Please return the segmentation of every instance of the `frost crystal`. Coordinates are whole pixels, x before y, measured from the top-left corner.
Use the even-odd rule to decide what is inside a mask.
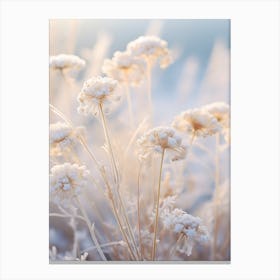
[[[124,82],[129,84],[133,86],[138,86],[143,80],[145,76],[145,63],[143,59],[134,57],[128,52],[118,52],[120,51],[114,53],[113,59],[106,59],[103,64],[102,71],[108,76],[113,78],[121,83]]]
[[[78,96],[78,100],[79,104],[78,112],[87,115],[90,113],[97,115],[99,111],[99,106],[102,105],[102,108],[106,114],[107,113],[111,112],[116,105],[120,99],[120,95],[116,94],[116,89],[118,82],[111,78],[98,76],[90,79],[85,82],[81,91]]]
[[[186,155],[186,147],[182,145],[182,141],[180,137],[176,135],[175,130],[171,128],[167,127],[157,127],[150,130],[143,135],[137,142],[140,148],[139,154],[141,159],[145,159],[150,156],[152,152],[161,153],[166,150],[171,156],[173,161],[177,160],[184,159]]]
[[[139,38],[131,42],[127,45],[127,50],[133,55],[137,57],[143,57],[147,61],[152,64],[153,64],[158,60],[159,60],[160,66],[161,68],[165,68],[169,66],[172,62],[172,58],[170,54],[170,50],[167,47],[167,42],[155,36],[140,36]]]
[[[76,164],[65,163],[60,165],[56,165],[51,168],[50,181],[50,191],[51,197],[54,202],[58,204],[62,204],[66,206],[69,201],[74,197],[80,194],[81,188],[85,186],[87,182],[87,180],[89,173],[85,166],[80,166]]]

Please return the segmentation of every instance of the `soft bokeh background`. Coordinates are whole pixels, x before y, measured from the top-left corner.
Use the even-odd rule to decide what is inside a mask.
[[[50,103],[58,108],[77,126],[86,126],[86,137],[90,146],[102,164],[109,164],[102,148],[104,144],[104,138],[102,128],[98,119],[93,116],[82,116],[77,113],[78,103],[76,99],[84,81],[93,76],[102,74],[101,68],[105,58],[112,58],[114,51],[124,51],[129,42],[143,35],[155,35],[167,41],[174,57],[174,62],[166,69],[160,69],[158,65],[153,68],[152,77],[152,95],[154,112],[153,123],[145,128],[157,125],[170,125],[175,115],[186,109],[197,107],[218,101],[230,102],[230,21],[221,19],[189,20],[115,20],[108,19],[100,20],[55,20],[50,20],[50,55],[56,55],[62,53],[78,55],[86,61],[86,66],[73,80],[69,77],[64,77],[57,71],[50,71]],[[193,215],[200,216],[211,231],[213,219],[213,210],[212,206],[215,184],[215,136],[199,140],[188,157],[187,162],[165,163],[163,171],[163,192],[170,188],[178,194],[177,206]],[[126,197],[126,202],[133,220],[135,205],[135,181],[137,177],[138,163],[135,153],[122,158],[130,138],[127,106],[125,98],[120,107],[108,117],[111,134],[114,144],[119,148],[116,152],[124,171],[122,190]],[[219,194],[220,222],[219,241],[223,251],[221,255],[217,255],[216,260],[230,260],[230,225],[229,164],[230,156],[229,147],[222,141],[220,157],[220,187]],[[104,225],[109,225],[115,223],[110,209],[104,202],[104,195],[97,189],[95,193],[87,192],[88,208],[92,206],[92,201],[101,203],[94,203],[94,211],[91,215],[96,224],[102,244],[108,242],[103,231]],[[71,250],[71,242],[73,235],[71,228],[67,223],[61,223],[61,219],[53,217],[50,221],[50,246],[55,245],[62,253]],[[143,121],[147,113],[146,82],[139,87],[131,89],[132,104],[137,125]],[[186,260],[211,260],[210,248],[199,248]],[[86,229],[82,228],[78,231],[81,249],[86,249],[91,243]],[[89,166],[93,164],[80,146],[76,151],[83,163]],[[49,122],[62,121],[51,113]],[[153,170],[153,181],[159,175]],[[90,255],[88,260],[95,260],[94,255]],[[55,205],[51,205],[51,211],[56,211]]]

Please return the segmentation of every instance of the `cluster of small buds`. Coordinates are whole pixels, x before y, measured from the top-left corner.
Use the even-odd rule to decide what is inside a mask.
[[[142,82],[145,77],[145,71],[146,67],[144,59],[134,57],[128,51],[122,52],[117,51],[114,54],[112,59],[106,59],[103,64],[102,71],[108,76],[113,78],[121,83],[126,83],[132,86],[138,86]]]
[[[65,54],[58,54],[60,55],[52,56],[50,58],[49,66],[54,69],[63,70],[78,70],[82,69],[85,65],[86,64],[85,61],[77,56],[73,55]]]
[[[133,56],[145,58],[146,62],[152,65],[158,60],[161,68],[165,68],[169,66],[172,62],[172,58],[170,52],[170,51],[167,46],[167,42],[155,36],[141,36],[135,40],[131,42],[127,45],[127,49]]]
[[[202,243],[206,243],[209,239],[209,235],[206,227],[202,225],[202,221],[199,217],[195,217],[191,215],[180,209],[176,208],[162,217],[164,226],[167,228],[171,229],[177,234],[183,234],[185,238],[185,252],[188,256],[191,255],[193,246],[195,242]]]
[[[77,143],[78,137],[84,136],[85,130],[83,127],[71,128],[68,124],[60,122],[50,124],[50,134],[49,138],[50,144],[50,155],[53,156],[59,156],[64,153],[62,152],[67,152]]]
[[[203,107],[206,111],[215,117],[217,121],[222,127],[224,129],[230,128],[229,127],[229,105],[223,102],[214,102]]]
[[[221,131],[221,126],[217,120],[212,114],[208,113],[205,109],[201,108],[197,108],[193,109],[190,109],[186,111],[183,112],[177,116],[175,118],[172,124],[173,127],[179,131],[191,134],[193,136],[199,137],[203,137],[210,136],[217,133]]]
[[[61,205],[66,206],[73,198],[81,193],[81,189],[87,184],[89,173],[85,166],[80,166],[77,164],[65,163],[60,165],[56,165],[51,168],[50,181],[50,193],[52,201],[58,204],[63,204]]]
[[[112,78],[97,76],[85,81],[82,89],[78,96],[78,100],[79,104],[78,112],[87,115],[91,113],[94,115],[98,115],[100,104],[105,113],[110,113],[116,105],[120,100],[120,95],[116,93],[116,89],[118,82]]]
[[[140,159],[146,159],[154,152],[162,154],[165,150],[171,157],[172,162],[176,160],[184,159],[186,155],[186,146],[182,145],[182,141],[180,137],[176,134],[174,129],[169,127],[157,127],[150,130],[143,135],[137,142],[140,149],[139,153]]]

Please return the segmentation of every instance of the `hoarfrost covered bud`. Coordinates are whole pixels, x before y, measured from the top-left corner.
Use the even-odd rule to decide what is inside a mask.
[[[194,246],[195,242],[202,243],[206,243],[209,239],[209,235],[206,227],[202,225],[202,221],[199,217],[195,217],[180,209],[177,208],[170,212],[166,212],[164,216],[162,216],[164,226],[167,228],[172,229],[175,233],[179,234],[183,234],[186,238],[183,247],[183,251],[181,247],[180,252],[187,254],[188,256],[191,255],[193,246]]]
[[[58,156],[62,154],[64,150],[65,151],[68,151],[76,144],[78,137],[83,136],[84,132],[84,128],[82,127],[73,128],[66,124],[67,123],[58,122],[56,123],[50,124],[50,154],[54,156]]]
[[[137,142],[140,148],[139,154],[141,159],[145,159],[150,156],[152,152],[161,153],[166,150],[170,155],[173,161],[177,160],[184,159],[186,155],[186,146],[182,145],[182,141],[180,137],[176,135],[175,130],[169,127],[157,127],[150,130],[143,135]]]
[[[60,165],[56,165],[51,168],[50,181],[50,194],[52,199],[55,203],[64,205],[65,207],[70,202],[72,198],[80,194],[82,188],[86,185],[89,173],[85,166],[80,166],[76,164],[65,163]]]
[[[214,116],[221,126],[225,129],[229,127],[229,105],[223,102],[214,102],[203,107],[204,109],[212,115]]]
[[[78,112],[87,115],[90,113],[97,115],[99,111],[99,107],[101,104],[104,111],[104,113],[108,113],[112,111],[120,100],[120,95],[116,93],[116,89],[118,82],[112,78],[106,77],[97,76],[85,81],[82,89],[78,96],[79,107],[78,108]]]
[[[145,62],[143,59],[134,57],[128,52],[120,52],[118,51],[114,53],[112,60],[106,59],[103,64],[102,71],[108,76],[113,78],[121,83],[124,82],[129,84],[133,86],[138,86],[143,80],[145,76]]]
[[[196,136],[206,137],[206,136],[215,134],[221,130],[221,127],[216,118],[205,110],[196,108],[192,109],[182,112],[180,115],[176,116],[172,124],[173,127],[178,130],[182,132],[186,132]]]
[[[65,70],[78,70],[82,69],[85,65],[85,61],[77,56],[73,55],[65,54],[58,54],[60,55],[52,56],[50,58],[49,66],[54,69]]]
[[[159,60],[160,66],[161,68],[165,68],[169,66],[172,62],[172,58],[170,52],[170,51],[167,46],[167,42],[155,36],[141,36],[135,40],[131,42],[127,45],[127,50],[137,57],[141,57],[145,58],[147,62],[153,64],[158,60]]]

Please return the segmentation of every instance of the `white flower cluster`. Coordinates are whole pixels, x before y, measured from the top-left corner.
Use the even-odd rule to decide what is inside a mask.
[[[51,55],[50,60],[49,64],[51,68],[56,69],[62,70],[66,69],[71,70],[78,70],[82,69],[85,65],[86,64],[85,61],[77,56],[73,55],[65,54],[58,54],[60,55],[52,56]]]
[[[225,129],[229,127],[229,105],[223,102],[215,102],[204,106],[204,108],[205,110],[215,117],[219,124]]]
[[[64,150],[65,152],[69,151],[77,142],[78,137],[84,134],[84,128],[80,127],[75,128],[71,128],[70,126],[65,123],[59,122],[51,124],[50,125],[50,134],[49,138],[50,144],[50,154],[54,156],[58,156],[62,154]]]
[[[180,115],[176,116],[172,124],[173,127],[182,132],[191,133],[189,134],[194,135],[198,137],[204,137],[215,134],[221,130],[221,127],[216,118],[205,110],[204,108],[196,108],[194,109],[190,109],[181,113]]]
[[[72,198],[80,194],[81,188],[86,185],[89,173],[85,166],[80,166],[76,164],[65,163],[60,165],[56,165],[51,168],[50,181],[50,194],[52,199],[55,203],[64,205],[65,207],[70,202]]]
[[[116,89],[118,82],[112,78],[97,76],[85,81],[82,89],[78,96],[78,100],[79,104],[78,112],[87,115],[90,113],[97,115],[99,111],[99,107],[101,104],[103,109],[105,114],[111,112],[120,99],[120,95],[116,93]]]
[[[161,68],[165,68],[171,64],[172,62],[172,58],[170,52],[170,51],[167,46],[167,42],[155,36],[141,36],[135,40],[131,42],[127,45],[127,50],[134,56],[138,57],[142,57],[148,62],[152,64],[153,64],[158,60],[159,60],[160,66]]]
[[[209,239],[209,235],[206,227],[202,225],[202,221],[199,217],[195,217],[191,215],[180,209],[177,208],[170,212],[166,212],[163,218],[163,223],[166,228],[172,229],[175,233],[179,234],[183,234],[186,238],[185,237],[184,251],[188,256],[191,255],[193,246],[195,242],[202,243],[206,243]]]
[[[140,148],[139,154],[141,159],[145,159],[149,157],[153,152],[159,153],[163,153],[163,151],[167,151],[170,155],[172,157],[172,161],[184,159],[186,155],[186,147],[182,145],[182,139],[176,134],[174,129],[169,127],[157,127],[150,130],[143,135],[137,142]]]
[[[134,57],[128,51],[122,52],[117,51],[114,54],[112,59],[106,59],[103,64],[102,71],[108,76],[113,78],[121,83],[127,83],[133,86],[138,86],[143,80],[145,76],[145,69],[146,67],[144,59]]]

